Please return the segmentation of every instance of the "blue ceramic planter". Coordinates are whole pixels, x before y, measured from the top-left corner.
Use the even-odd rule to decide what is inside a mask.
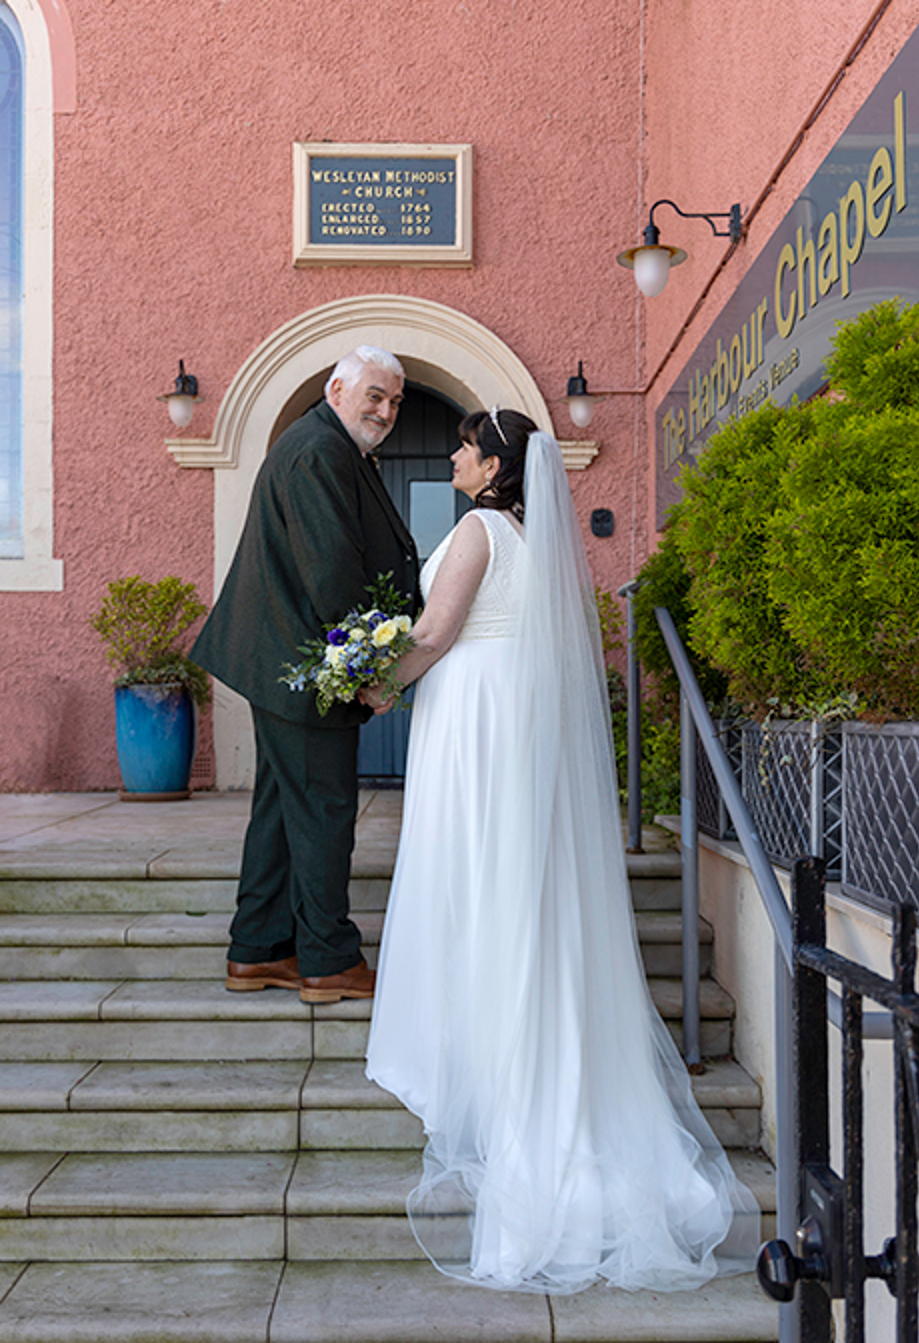
[[[119,765],[126,794],[187,794],[195,749],[196,729],[195,705],[187,689],[179,684],[135,685],[115,689],[116,736]]]

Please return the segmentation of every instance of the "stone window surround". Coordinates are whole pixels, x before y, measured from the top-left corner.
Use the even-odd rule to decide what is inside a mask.
[[[42,9],[24,0],[5,0],[20,25],[25,50],[24,183],[24,220],[23,279],[26,298],[23,325],[23,496],[24,558],[0,560],[0,591],[61,591],[63,587],[63,563],[53,557],[52,371],[53,223],[53,114],[55,103],[52,69],[52,46]]]

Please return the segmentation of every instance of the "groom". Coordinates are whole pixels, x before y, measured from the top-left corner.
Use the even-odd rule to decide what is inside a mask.
[[[372,712],[357,703],[335,705],[320,718],[312,691],[294,692],[279,680],[283,663],[298,661],[297,648],[367,600],[366,586],[391,571],[394,585],[418,605],[418,564],[415,546],[384,485],[372,454],[393,428],[403,396],[404,371],[395,356],[365,345],[340,359],[325,386],[326,399],[285,431],[271,448],[257,476],[243,533],[222,591],[191,653],[194,660],[251,702],[256,742],[256,778],[228,956],[227,988],[241,992],[273,986],[298,990],[303,1001],[314,1003],[373,997],[375,978],[360,952],[360,932],[349,917],[348,885],[358,798],[357,757],[359,726]]]

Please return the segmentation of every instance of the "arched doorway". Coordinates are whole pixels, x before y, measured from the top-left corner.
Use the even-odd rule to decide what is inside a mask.
[[[409,381],[406,385],[404,402],[395,427],[384,443],[380,456],[381,475],[400,513],[414,537],[422,564],[470,505],[470,501],[453,489],[450,456],[458,441],[457,428],[466,410],[446,397]],[[380,784],[400,781],[404,774],[411,706],[371,720],[362,728],[358,769],[362,779]]]
[[[531,374],[508,346],[480,323],[444,305],[406,295],[371,295],[347,298],[300,315],[271,334],[240,367],[221,404],[210,439],[167,439],[167,447],[180,466],[215,468],[214,511],[215,554],[214,595],[220,590],[244,523],[253,481],[268,445],[294,419],[321,396],[325,377],[340,356],[361,343],[389,349],[402,360],[409,382],[466,410],[484,409],[496,402],[521,409],[545,430],[554,431],[548,408]],[[254,746],[248,705],[237,694],[217,684],[214,699],[214,733],[218,789],[250,788],[254,778]]]

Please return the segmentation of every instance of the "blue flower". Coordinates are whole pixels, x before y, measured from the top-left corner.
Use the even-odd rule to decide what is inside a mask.
[[[348,636],[347,631],[339,627],[330,631],[328,635],[328,642],[337,646],[344,644],[347,640]]]

